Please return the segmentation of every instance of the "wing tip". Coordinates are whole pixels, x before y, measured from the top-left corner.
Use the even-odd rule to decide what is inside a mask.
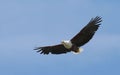
[[[102,21],[102,17],[100,16],[96,16],[94,19],[96,24],[99,25],[101,25],[100,21],[101,23]]]
[[[102,22],[102,17],[100,16],[96,16],[96,17],[91,19],[89,23],[93,23],[98,26],[102,24],[99,22]]]
[[[37,47],[33,49],[37,51],[36,52],[41,54],[48,55],[50,53],[46,50],[45,49],[44,47]]]

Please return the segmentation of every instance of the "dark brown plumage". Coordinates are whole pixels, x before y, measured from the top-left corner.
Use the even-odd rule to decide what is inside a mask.
[[[84,45],[86,43],[92,38],[95,33],[95,30],[96,32],[99,26],[101,21],[102,21],[101,18],[102,17],[97,17],[99,16],[96,17],[91,19],[89,23],[79,32],[76,36],[71,39],[71,42],[77,46],[79,47]]]
[[[48,53],[55,54],[61,54],[73,51],[75,52],[76,51],[71,49],[74,48],[80,47],[87,43],[93,36],[97,30],[100,24],[101,25],[100,21],[101,23],[102,19],[101,21],[101,17],[97,16],[94,18],[92,18],[88,24],[75,36],[70,40],[73,46],[69,49],[65,48],[63,44],[60,44],[52,46],[47,46],[35,48],[34,50],[38,50],[36,51],[39,52],[42,54],[50,54]]]
[[[47,54],[51,53],[54,54],[60,54],[70,52],[70,50],[65,48],[62,44],[57,45],[51,46],[39,47],[34,50],[39,50],[36,52],[40,52],[40,54]]]

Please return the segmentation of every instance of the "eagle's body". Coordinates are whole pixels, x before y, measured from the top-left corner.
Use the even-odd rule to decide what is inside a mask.
[[[61,42],[65,48],[70,50],[74,52],[75,53],[79,53],[83,51],[83,49],[76,46],[77,45],[71,44],[73,43],[69,40],[65,40]]]
[[[93,36],[97,30],[99,26],[101,21],[102,21],[101,18],[102,17],[97,17],[99,16],[96,17],[91,19],[89,23],[75,36],[70,40],[66,41],[62,41],[61,44],[50,46],[39,47],[34,50],[39,50],[36,52],[41,52],[41,54],[50,54],[48,53],[57,54],[61,54],[73,51],[73,52],[78,53],[83,51],[81,47],[82,46],[88,42]]]

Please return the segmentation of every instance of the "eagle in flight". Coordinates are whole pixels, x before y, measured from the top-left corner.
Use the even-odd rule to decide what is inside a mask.
[[[61,54],[69,52],[80,53],[84,50],[80,47],[82,46],[88,42],[93,36],[98,29],[99,25],[101,25],[100,21],[101,23],[101,20],[102,22],[101,17],[97,16],[96,17],[91,19],[87,25],[75,36],[70,40],[65,40],[61,42],[61,44],[50,46],[48,46],[38,47],[33,50],[38,50],[36,51],[41,53],[39,54],[50,54],[48,53],[55,54]]]

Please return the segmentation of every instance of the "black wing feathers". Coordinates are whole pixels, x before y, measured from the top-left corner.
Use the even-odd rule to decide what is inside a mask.
[[[50,54],[48,53],[56,54],[60,54],[69,52],[71,51],[67,49],[61,44],[53,46],[51,46],[39,47],[33,50],[38,50],[36,51],[41,53],[39,54]]]
[[[78,47],[83,45],[89,41],[93,36],[95,32],[95,30],[96,32],[99,26],[101,21],[102,21],[101,18],[102,17],[97,17],[99,16],[96,17],[91,19],[89,23],[79,32],[76,36],[71,39],[71,42],[77,46],[78,46]]]

